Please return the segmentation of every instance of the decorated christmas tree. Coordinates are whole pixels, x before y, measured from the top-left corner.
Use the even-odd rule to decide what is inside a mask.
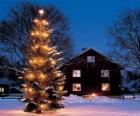
[[[25,94],[25,98],[27,102],[27,105],[25,109],[26,112],[33,112],[40,113],[44,111],[55,110],[55,109],[64,107],[62,103],[63,100],[62,97],[65,93],[64,88],[64,75],[58,69],[59,65],[59,61],[63,59],[59,57],[61,53],[57,51],[57,46],[52,46],[50,39],[51,39],[52,29],[50,23],[49,25],[49,21],[44,18],[46,14],[45,13],[43,9],[40,9],[36,18],[33,20],[34,24],[33,28],[30,35],[29,44],[27,50],[27,68],[24,73],[24,79],[23,90]]]

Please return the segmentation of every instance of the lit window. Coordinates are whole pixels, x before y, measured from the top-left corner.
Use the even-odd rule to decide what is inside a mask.
[[[109,83],[102,83],[102,91],[109,91],[110,89],[110,87]]]
[[[75,91],[81,91],[81,84],[75,83],[74,85],[73,83],[72,90]]]
[[[79,70],[73,70],[73,77],[81,77],[81,71]]]
[[[0,93],[3,93],[4,92],[4,88],[0,88]]]
[[[4,88],[2,88],[2,92],[4,92]]]
[[[101,70],[101,77],[109,77],[109,70]]]
[[[90,63],[95,62],[95,56],[87,56],[87,62]]]

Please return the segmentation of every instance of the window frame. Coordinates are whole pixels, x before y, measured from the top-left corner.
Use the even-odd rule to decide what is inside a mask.
[[[72,70],[72,77],[75,78],[80,78],[81,76],[81,70],[79,69],[76,69]]]
[[[101,77],[105,78],[109,78],[110,76],[110,70],[108,69],[102,69],[101,72]],[[108,72],[107,74],[104,73]],[[104,72],[104,71],[105,71],[106,72]],[[107,76],[106,77],[106,75],[107,75]]]
[[[109,92],[110,90],[110,83],[101,83],[101,88],[102,92]],[[103,89],[103,86],[107,86],[106,89]]]
[[[95,56],[87,56],[87,63],[95,63]]]
[[[0,87],[0,93],[4,93],[4,89],[5,91],[4,87]]]
[[[72,86],[72,91],[75,92],[80,92],[81,90],[81,83],[73,83]],[[80,87],[80,90],[79,90],[76,88]],[[73,87],[77,85],[78,87]]]

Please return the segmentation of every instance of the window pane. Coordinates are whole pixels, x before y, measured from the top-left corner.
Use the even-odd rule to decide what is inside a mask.
[[[72,89],[74,91],[81,91],[81,84],[73,84]]]
[[[1,88],[1,92],[4,92],[4,88]]]
[[[109,83],[102,83],[102,91],[109,91],[110,89],[110,87]]]
[[[101,70],[101,77],[109,77],[109,70]]]
[[[81,77],[81,71],[79,70],[73,70],[73,77]]]
[[[2,93],[4,92],[4,88],[1,87],[0,90],[1,94]]]
[[[95,62],[95,56],[87,56],[87,62],[92,63],[90,62]]]

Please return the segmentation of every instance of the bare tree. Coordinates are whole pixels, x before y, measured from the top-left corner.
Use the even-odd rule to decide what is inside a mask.
[[[28,44],[28,41],[30,36],[30,32],[34,25],[32,21],[35,17],[38,11],[38,9],[42,8],[44,9],[46,13],[45,18],[47,18],[48,19],[53,30],[53,32],[51,38],[53,45],[57,45],[58,49],[62,51],[63,51],[62,55],[64,58],[63,62],[65,62],[69,60],[72,57],[73,53],[73,45],[71,40],[72,40],[69,34],[69,22],[67,18],[63,15],[63,13],[53,6],[47,5],[49,6],[42,6],[33,4],[26,2],[27,3],[23,3],[14,7],[10,10],[8,19],[4,21],[0,22],[0,44],[4,44],[8,46],[7,48],[9,53],[13,54],[13,60],[17,58],[17,56],[20,60],[17,62],[15,62],[19,65],[24,65],[25,67],[26,59],[26,48]]]
[[[110,32],[110,34],[113,38],[111,42],[111,52],[109,54],[113,59],[126,66],[135,66],[140,68],[140,10],[130,10],[126,11],[120,16],[118,21],[113,24],[110,28],[109,34]]]

